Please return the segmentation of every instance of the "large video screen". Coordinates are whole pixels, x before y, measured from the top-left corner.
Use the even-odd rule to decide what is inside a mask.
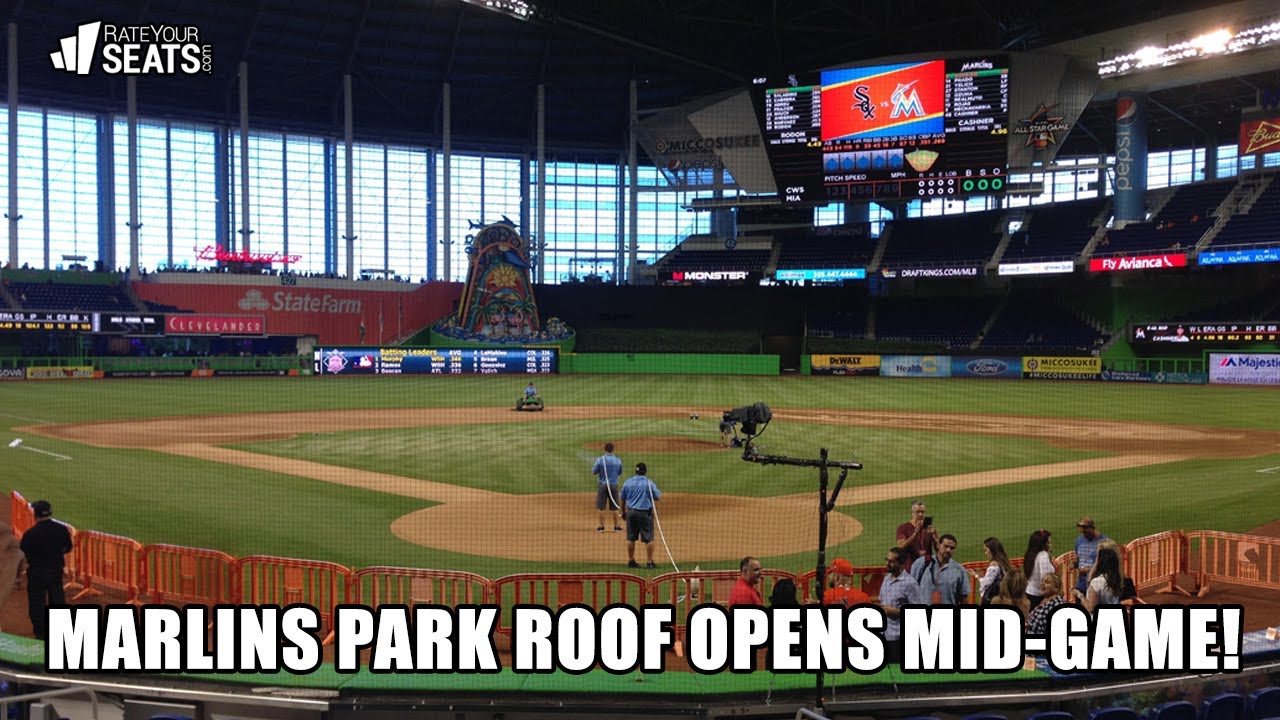
[[[822,204],[832,201],[953,197],[1002,193],[1006,184],[1008,120],[1008,56],[996,55],[988,57],[917,62],[754,78],[751,93],[779,193],[784,202]]]
[[[477,349],[457,349],[410,347],[319,347],[314,350],[314,372],[318,375],[409,375],[506,374],[552,374],[558,372],[558,351],[549,348]]]

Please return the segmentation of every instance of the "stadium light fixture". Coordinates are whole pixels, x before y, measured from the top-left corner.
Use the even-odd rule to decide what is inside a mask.
[[[540,10],[535,4],[521,0],[463,0],[461,1],[521,20],[530,21],[535,20]]]
[[[1280,20],[1271,20],[1237,32],[1225,28],[1220,28],[1199,34],[1192,39],[1165,47],[1145,46],[1135,51],[1098,62],[1098,75],[1105,78],[1125,75],[1148,69],[1162,68],[1186,62],[1224,55],[1228,55],[1280,44]]]

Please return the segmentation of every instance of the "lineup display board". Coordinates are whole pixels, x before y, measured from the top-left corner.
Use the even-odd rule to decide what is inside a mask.
[[[402,347],[321,347],[313,350],[314,372],[318,375],[476,375],[499,374],[553,374],[558,372],[558,350],[549,348],[469,349]]]
[[[971,196],[1004,192],[1008,153],[1009,59],[1005,54],[985,57],[929,61],[752,78],[751,94],[780,196],[785,203],[825,203],[833,201]]]
[[[1136,343],[1224,343],[1275,342],[1280,341],[1280,324],[1272,323],[1205,323],[1187,324],[1166,323],[1162,324],[1136,324],[1131,327],[1130,340]]]

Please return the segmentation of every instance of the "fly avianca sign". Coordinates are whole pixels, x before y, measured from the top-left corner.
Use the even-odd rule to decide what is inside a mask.
[[[1148,270],[1187,267],[1187,255],[1181,254],[1169,254],[1096,258],[1090,260],[1089,268],[1090,272],[1103,272],[1137,270]]]

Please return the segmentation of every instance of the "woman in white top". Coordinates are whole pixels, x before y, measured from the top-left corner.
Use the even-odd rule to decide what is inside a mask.
[[[1119,603],[1123,587],[1123,578],[1120,559],[1118,553],[1108,548],[1100,548],[1097,557],[1084,601],[1084,607],[1089,612],[1093,612],[1099,605],[1115,605]]]
[[[1027,585],[1026,592],[1031,608],[1035,608],[1041,601],[1044,594],[1041,588],[1041,583],[1044,577],[1056,573],[1051,558],[1051,533],[1041,528],[1030,535],[1026,551],[1023,557],[1023,568],[1027,576]]]
[[[988,537],[983,543],[984,553],[990,561],[985,573],[979,580],[979,592],[980,604],[989,604],[991,599],[997,594],[1004,575],[1010,571],[1012,567],[1002,543],[996,537]]]

